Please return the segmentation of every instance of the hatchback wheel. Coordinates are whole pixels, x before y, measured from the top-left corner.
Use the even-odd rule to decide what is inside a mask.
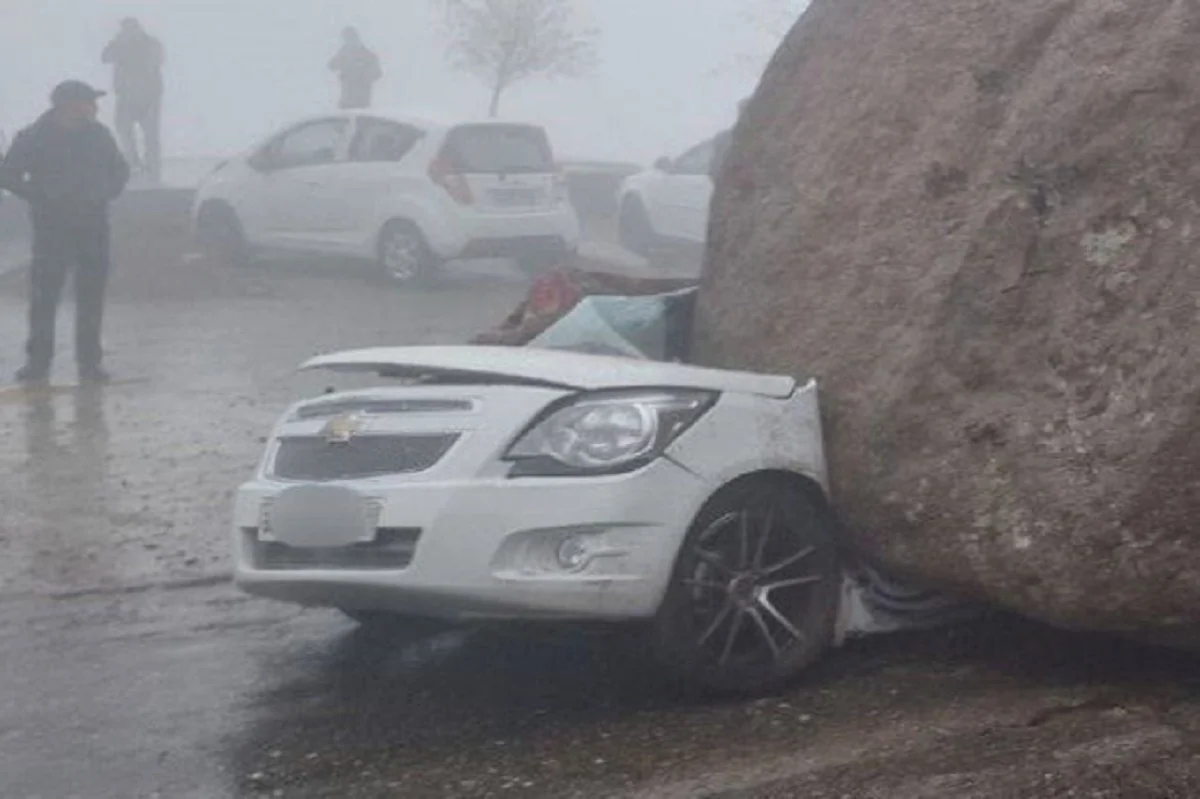
[[[721,693],[761,693],[781,687],[821,657],[833,641],[841,588],[841,580],[831,515],[817,488],[809,490],[785,478],[761,477],[735,483],[718,493],[696,519],[681,548],[668,592],[655,624],[655,646],[662,662],[691,685]]]
[[[203,255],[210,260],[223,266],[236,267],[244,266],[251,260],[250,251],[243,228],[235,211],[224,204],[211,204],[202,208],[197,218],[197,243]]]
[[[644,205],[639,199],[629,198],[622,203],[618,223],[618,234],[621,245],[633,254],[648,258],[652,256],[657,248],[657,238]]]
[[[393,222],[386,226],[380,237],[378,253],[378,262],[380,274],[385,281],[398,285],[418,285],[428,282],[437,269],[438,261],[419,229],[407,222]]]

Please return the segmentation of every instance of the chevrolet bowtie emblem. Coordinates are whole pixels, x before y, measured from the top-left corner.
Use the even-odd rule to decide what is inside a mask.
[[[346,444],[358,433],[362,426],[362,419],[357,414],[343,414],[329,420],[320,433],[328,444]]]

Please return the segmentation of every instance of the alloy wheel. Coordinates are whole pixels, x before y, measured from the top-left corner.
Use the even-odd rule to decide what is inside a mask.
[[[757,694],[781,687],[814,663],[833,644],[843,581],[835,539],[833,516],[818,486],[803,486],[779,474],[744,478],[718,491],[697,516],[679,550],[670,585],[653,625],[656,655],[660,662],[694,688],[721,693]]]
[[[773,508],[755,517],[749,510],[726,514],[709,525],[693,543],[694,569],[682,582],[688,588],[699,634],[695,644],[715,658],[717,665],[726,666],[731,660],[780,662],[790,647],[804,644],[807,638],[797,620],[803,613],[810,589],[826,577],[807,566],[818,548],[789,534]]]
[[[388,236],[382,248],[381,258],[388,277],[398,283],[410,283],[421,275],[424,259],[424,245],[415,234],[407,231],[397,230]]]

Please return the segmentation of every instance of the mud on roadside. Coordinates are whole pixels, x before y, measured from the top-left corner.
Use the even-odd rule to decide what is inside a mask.
[[[267,710],[234,752],[244,796],[338,797],[628,797],[634,799],[782,799],[789,796],[846,799],[1024,799],[1035,797],[1178,798],[1195,796],[1200,777],[1200,685],[1194,658],[1096,637],[1070,635],[999,615],[974,625],[857,642],[830,658],[792,689],[777,697],[728,702],[684,696],[654,674],[628,636],[543,641],[517,636],[478,634],[459,647],[404,651],[387,640],[352,632],[305,677],[275,687],[261,705]]]

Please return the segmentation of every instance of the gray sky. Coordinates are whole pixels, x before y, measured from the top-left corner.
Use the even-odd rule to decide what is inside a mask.
[[[290,119],[334,107],[336,84],[326,68],[344,24],[356,24],[382,59],[387,74],[376,95],[376,106],[402,107],[443,116],[481,116],[486,107],[487,92],[471,78],[451,72],[443,60],[443,42],[425,0],[0,0],[0,129],[9,135],[43,111],[48,90],[62,77],[79,77],[107,88],[110,76],[98,56],[122,16],[136,15],[168,48],[166,143],[174,153],[213,155],[237,150]],[[577,158],[622,158],[643,161],[687,147],[730,123],[738,101],[754,89],[756,71],[734,65],[747,53],[770,51],[772,35],[745,21],[746,4],[758,1],[772,7],[799,0],[578,0],[582,13],[601,31],[599,67],[582,80],[530,83],[514,89],[505,104],[505,115],[545,123],[560,154]]]

